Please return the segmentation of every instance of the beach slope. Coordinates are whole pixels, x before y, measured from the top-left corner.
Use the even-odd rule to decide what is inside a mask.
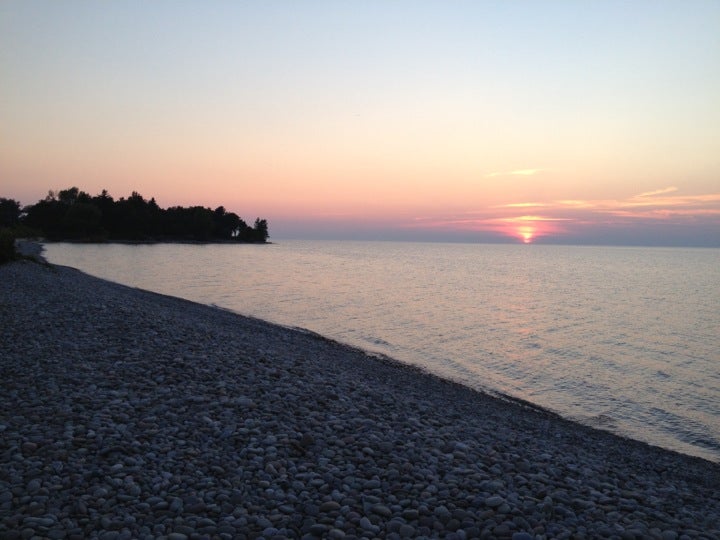
[[[284,328],[222,310],[103,281],[69,268],[22,261],[0,266],[0,537],[5,538],[216,538],[476,538],[720,538],[720,466],[578,425],[548,413],[481,394],[387,359],[376,358],[308,332]]]

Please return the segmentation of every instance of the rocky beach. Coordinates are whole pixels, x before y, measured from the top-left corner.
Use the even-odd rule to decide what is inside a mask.
[[[203,538],[505,538],[516,540],[563,538],[655,538],[664,540],[720,537],[720,465],[581,426],[531,406],[482,394],[391,360],[367,354],[308,332],[281,327],[212,307],[106,282],[70,268],[23,260],[0,267],[0,538],[198,539]]]

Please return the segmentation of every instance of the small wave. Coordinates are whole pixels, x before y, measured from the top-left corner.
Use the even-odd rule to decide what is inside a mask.
[[[617,429],[617,422],[614,418],[609,415],[605,414],[598,414],[598,415],[589,417],[581,421],[589,426],[604,429]]]
[[[374,345],[376,345],[384,347],[390,347],[391,345],[390,343],[380,338],[371,336],[364,336],[362,339],[367,342],[371,343]]]

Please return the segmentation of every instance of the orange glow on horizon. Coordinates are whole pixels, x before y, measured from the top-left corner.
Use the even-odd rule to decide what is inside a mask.
[[[523,243],[527,244],[532,243],[533,239],[535,235],[535,229],[530,226],[522,226],[517,229],[517,232],[521,239],[522,239]]]
[[[439,229],[461,231],[473,231],[494,233],[519,240],[526,244],[532,243],[542,237],[565,234],[566,229],[561,223],[575,221],[571,218],[553,217],[538,215],[526,215],[522,216],[494,218],[478,217],[471,216],[467,217],[462,216],[446,219],[425,219],[415,218],[413,225],[418,228]]]
[[[540,216],[525,216],[510,218],[499,220],[504,224],[498,230],[506,235],[519,238],[525,244],[533,243],[539,236],[545,236],[561,232],[556,223],[557,219]]]

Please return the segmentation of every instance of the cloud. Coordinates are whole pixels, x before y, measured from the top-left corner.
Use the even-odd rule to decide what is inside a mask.
[[[548,205],[545,203],[528,202],[526,203],[514,203],[502,205],[495,206],[495,208],[531,208],[544,207]]]
[[[663,194],[674,192],[678,190],[678,188],[673,186],[668,187],[660,189],[653,191],[645,192],[637,195],[634,197],[650,197],[658,195]]]
[[[542,222],[571,221],[571,218],[555,217],[542,216],[524,215],[526,216],[504,218],[500,218],[500,221],[519,222],[535,222],[539,221]]]
[[[667,215],[682,212],[688,214],[694,213],[707,215],[716,213],[720,215],[720,193],[715,193],[696,195],[686,195],[670,194],[675,192],[678,188],[670,187],[663,189],[632,196],[625,199],[566,200],[559,200],[546,204],[547,211],[562,214],[582,211],[586,215],[614,214],[633,215],[646,217],[654,213],[657,216]]]
[[[719,212],[718,203],[720,203],[720,194],[705,194],[703,195],[676,195],[660,197],[655,195],[651,197],[642,197],[638,196],[622,201],[614,201],[615,208],[635,208],[639,211],[643,209],[672,208],[700,209],[709,207],[714,209]]]
[[[666,188],[618,199],[566,199],[543,202],[518,202],[492,206],[441,216],[437,215],[416,220],[413,226],[448,231],[461,231],[510,237],[537,238],[545,237],[561,243],[568,240],[579,241],[585,237],[598,240],[607,234],[608,241],[615,242],[620,241],[622,235],[645,235],[643,242],[661,244],[674,238],[673,242],[691,245],[717,245],[720,237],[720,193],[710,193],[689,195],[676,193],[677,187]]]
[[[594,206],[592,201],[580,200],[559,200],[554,203],[561,207],[576,208],[591,208]]]
[[[486,178],[489,178],[503,176],[532,176],[541,172],[545,169],[520,169],[516,170],[503,172],[493,172],[485,175]]]

